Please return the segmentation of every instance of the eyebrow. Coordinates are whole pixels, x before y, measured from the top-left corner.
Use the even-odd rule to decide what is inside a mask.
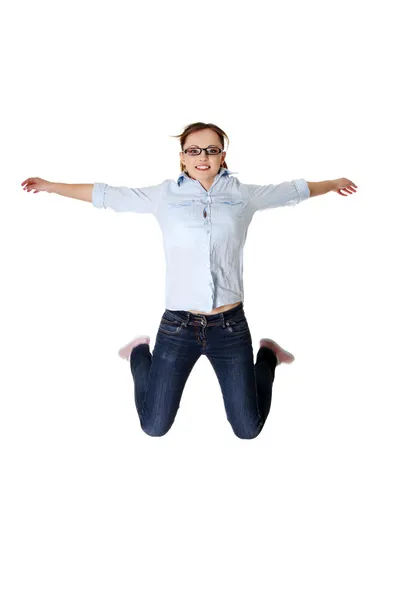
[[[219,147],[216,145],[210,144],[212,145],[208,145],[207,148],[210,147]],[[191,144],[193,145],[188,146],[191,147],[199,147],[201,146],[195,145]]]

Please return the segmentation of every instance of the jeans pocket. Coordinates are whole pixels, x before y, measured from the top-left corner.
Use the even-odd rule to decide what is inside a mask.
[[[230,334],[237,335],[245,334],[249,333],[249,329],[248,324],[246,317],[241,316],[237,319],[226,319],[226,325],[228,330]]]
[[[163,316],[160,323],[159,328],[159,332],[172,335],[178,333],[181,329],[183,324],[184,323],[177,320],[170,319]]]

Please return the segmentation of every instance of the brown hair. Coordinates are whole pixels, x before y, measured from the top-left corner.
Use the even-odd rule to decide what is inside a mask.
[[[184,130],[181,134],[172,137],[180,138],[181,151],[183,149],[187,136],[193,132],[205,129],[211,129],[216,132],[220,140],[223,151],[224,149],[224,138],[226,139],[229,146],[229,139],[226,133],[220,128],[216,125],[212,123],[197,122],[186,126]],[[180,161],[180,170],[184,172],[185,165]],[[228,168],[225,159],[221,165],[222,168]]]

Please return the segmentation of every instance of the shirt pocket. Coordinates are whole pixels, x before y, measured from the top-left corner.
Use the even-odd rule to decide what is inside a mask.
[[[236,197],[223,197],[219,198],[215,198],[213,202],[216,210],[216,215],[222,219],[234,220],[239,220],[243,218],[246,204],[243,199]]]
[[[167,205],[168,209],[168,214],[175,218],[194,219],[195,215],[195,199],[179,199],[172,201],[168,201]]]

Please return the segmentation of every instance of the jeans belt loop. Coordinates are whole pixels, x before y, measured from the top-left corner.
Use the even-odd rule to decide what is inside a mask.
[[[222,328],[225,328],[226,327],[225,318],[223,312],[219,313],[221,314]]]

